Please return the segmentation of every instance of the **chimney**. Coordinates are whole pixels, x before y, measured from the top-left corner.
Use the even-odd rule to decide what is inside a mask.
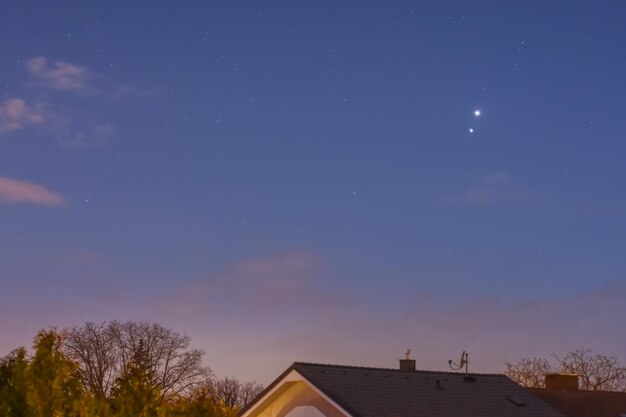
[[[574,374],[554,373],[550,374],[545,374],[545,386],[547,390],[564,391],[578,391],[578,375]]]
[[[399,360],[399,369],[401,370],[412,371],[416,370],[416,362],[414,359],[410,359],[410,355],[411,351],[408,349],[405,353],[405,358]]]

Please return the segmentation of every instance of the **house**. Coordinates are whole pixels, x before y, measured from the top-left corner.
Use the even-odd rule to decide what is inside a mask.
[[[578,375],[556,374],[548,374],[545,379],[545,389],[530,389],[530,391],[558,410],[566,417],[626,417],[626,392],[588,391],[578,390]]]
[[[471,374],[415,370],[415,361],[407,358],[400,361],[400,369],[390,369],[303,363],[296,362],[263,391],[255,400],[240,412],[240,417],[468,417],[562,417],[564,416],[529,390],[523,388],[505,376],[497,374]]]

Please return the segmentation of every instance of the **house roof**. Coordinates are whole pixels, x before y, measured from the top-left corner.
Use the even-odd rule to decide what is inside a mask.
[[[618,417],[626,415],[626,392],[588,391],[562,391],[542,389],[531,389],[530,391],[538,396],[568,417]]]
[[[285,375],[294,370],[330,399],[354,417],[414,417],[418,416],[441,417],[564,417],[530,392],[522,388],[504,375],[494,374],[472,374],[469,379],[463,373],[389,369],[305,363],[296,362],[266,389],[266,393],[273,389]],[[244,414],[256,401],[240,413]]]

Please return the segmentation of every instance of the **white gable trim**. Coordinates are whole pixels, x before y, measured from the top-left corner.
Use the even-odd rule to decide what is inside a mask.
[[[293,369],[278,383],[269,391],[264,396],[260,398],[243,414],[239,417],[248,417],[252,415],[259,405],[263,404],[268,400],[287,383],[298,382],[303,382],[313,391],[322,398],[334,407],[342,414],[346,417],[354,417],[321,391],[301,374],[297,370]]]

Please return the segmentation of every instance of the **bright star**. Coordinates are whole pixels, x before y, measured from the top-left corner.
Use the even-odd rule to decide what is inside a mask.
[[[469,128],[469,133],[474,133],[474,129],[473,128]]]
[[[477,110],[474,111],[474,115],[477,117],[481,115],[481,111],[477,109]]]

